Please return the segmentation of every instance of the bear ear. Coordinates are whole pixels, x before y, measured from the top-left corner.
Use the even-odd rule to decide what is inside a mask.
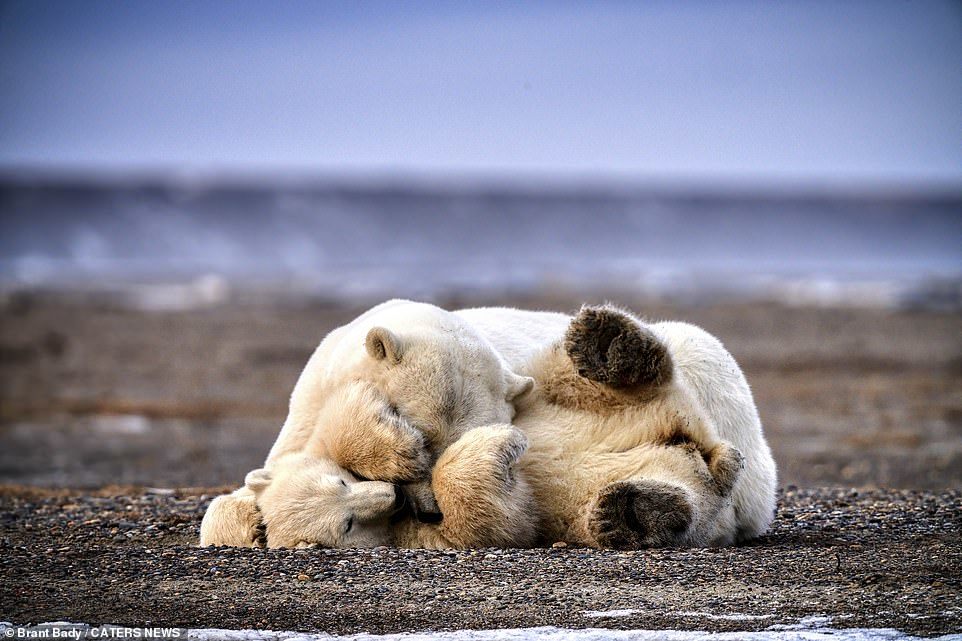
[[[366,349],[371,356],[377,360],[387,360],[389,364],[395,364],[400,362],[402,354],[402,347],[399,338],[388,329],[381,327],[374,327],[368,333],[365,342]]]
[[[512,401],[518,397],[523,395],[530,391],[534,386],[534,379],[529,376],[520,376],[510,372],[506,372],[505,376],[506,378],[507,388],[505,397],[508,402]]]
[[[269,470],[261,468],[250,472],[245,476],[245,486],[256,494],[259,494],[269,486],[272,480],[272,474]]]

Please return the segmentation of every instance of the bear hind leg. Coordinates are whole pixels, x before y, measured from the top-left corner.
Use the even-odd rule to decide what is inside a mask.
[[[641,479],[613,482],[601,490],[589,518],[589,530],[601,548],[632,549],[669,546],[681,542],[693,521],[693,508],[687,495],[681,487],[663,482]]]
[[[672,362],[667,347],[649,330],[623,312],[611,307],[584,307],[571,322],[565,335],[564,347],[579,374],[585,378],[617,388],[629,388],[642,385],[661,385],[670,381],[672,374]]]

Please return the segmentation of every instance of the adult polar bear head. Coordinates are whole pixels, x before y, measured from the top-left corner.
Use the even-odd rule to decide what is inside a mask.
[[[375,307],[327,335],[312,355],[292,392],[288,417],[267,458],[266,468],[286,454],[306,452],[338,461],[356,473],[386,481],[418,481],[429,470],[430,461],[411,460],[408,469],[392,470],[369,476],[369,465],[398,456],[396,452],[369,462],[355,451],[360,439],[368,443],[381,427],[389,446],[397,445],[397,431],[410,440],[420,440],[418,451],[440,451],[468,429],[480,425],[510,422],[514,414],[513,400],[533,387],[533,378],[516,375],[492,345],[468,323],[455,314],[429,304],[394,299]],[[346,402],[352,411],[343,411]]]

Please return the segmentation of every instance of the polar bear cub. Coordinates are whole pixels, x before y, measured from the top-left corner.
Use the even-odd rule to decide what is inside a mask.
[[[483,546],[532,546],[537,530],[537,507],[527,482],[516,471],[516,465],[527,445],[526,437],[511,425],[490,425],[469,430],[442,453],[433,471],[432,482],[444,519],[429,524],[417,520],[404,508],[405,498],[396,485],[377,481],[360,480],[330,461],[307,454],[293,454],[273,469],[255,470],[247,475],[245,490],[255,496],[266,531],[267,547],[370,547],[384,545],[409,548],[459,548]]]

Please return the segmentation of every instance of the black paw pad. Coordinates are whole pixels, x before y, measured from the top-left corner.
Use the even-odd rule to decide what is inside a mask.
[[[646,384],[662,384],[668,381],[671,375],[671,361],[666,347],[648,330],[620,311],[604,307],[596,308],[585,307],[571,322],[565,336],[565,348],[580,375],[590,380],[620,388]]]
[[[606,548],[627,549],[668,546],[678,542],[692,523],[692,508],[681,489],[667,484],[647,481],[620,481],[609,485],[601,491],[589,525],[599,545]]]

